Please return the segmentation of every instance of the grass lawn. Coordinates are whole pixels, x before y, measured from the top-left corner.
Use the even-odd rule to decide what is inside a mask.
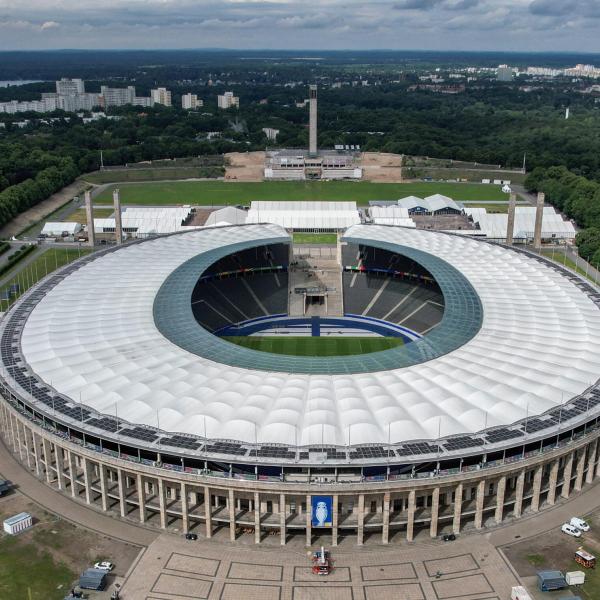
[[[472,184],[426,182],[401,184],[393,183],[351,182],[337,181],[329,182],[313,181],[291,182],[266,182],[183,181],[173,182],[129,184],[120,186],[122,204],[153,205],[223,205],[248,204],[254,200],[355,201],[360,205],[367,205],[369,200],[392,200],[411,195],[423,197],[438,193],[446,195],[458,201],[467,200],[507,200],[507,195],[502,192],[499,186]],[[114,186],[109,186],[93,200],[97,204],[112,204],[112,193]]]
[[[84,224],[87,222],[87,218],[85,208],[79,208],[65,218],[65,222],[74,222]],[[111,208],[94,209],[94,218],[109,218],[115,211]]]
[[[0,287],[0,295],[13,284],[19,284],[21,294],[28,289],[47,274],[66,264],[70,263],[80,257],[90,253],[90,248],[52,248],[47,250],[37,257],[28,265],[23,270],[19,270],[18,265],[8,273],[4,275],[3,279],[13,273],[15,274],[8,282]],[[14,295],[9,302],[10,304],[15,300]],[[2,300],[2,305],[5,301],[6,300]],[[23,260],[27,260],[27,256]]]
[[[550,250],[543,250],[542,253],[545,257],[549,258],[560,264],[565,266],[585,277],[591,281],[595,283],[594,279],[589,275],[586,276],[586,271],[582,268],[576,265],[576,264],[572,259],[567,256],[565,256],[564,251],[559,250],[555,250],[554,253]]]
[[[202,172],[200,167],[174,167],[170,168],[137,169],[109,170],[86,175],[82,179],[90,183],[101,184],[116,182],[135,182],[188,179],[203,177]]]
[[[324,233],[320,234],[302,233],[293,233],[293,242],[296,244],[322,244],[335,245],[337,242],[337,235]]]
[[[11,598],[27,600],[63,600],[76,576],[66,565],[56,563],[50,554],[40,549],[38,544],[22,542],[18,537],[7,536],[0,539],[0,598]]]
[[[222,338],[228,341],[255,350],[289,355],[304,356],[336,356],[362,354],[386,350],[403,344],[403,340],[399,338],[379,337],[353,337],[347,336],[335,337],[287,336],[232,336]]]

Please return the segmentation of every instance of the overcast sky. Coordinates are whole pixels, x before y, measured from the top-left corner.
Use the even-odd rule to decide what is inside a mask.
[[[205,48],[209,47],[261,49],[399,49],[552,51],[600,52],[600,0],[252,0],[0,0],[0,49],[97,48]]]

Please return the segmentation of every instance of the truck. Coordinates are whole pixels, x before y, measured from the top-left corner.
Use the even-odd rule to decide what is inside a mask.
[[[539,590],[544,592],[563,589],[567,587],[567,584],[564,575],[559,571],[547,570],[549,571],[540,571],[537,573]]]

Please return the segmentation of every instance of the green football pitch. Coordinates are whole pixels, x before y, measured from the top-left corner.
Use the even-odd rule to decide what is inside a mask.
[[[254,350],[288,355],[303,356],[337,356],[363,354],[385,350],[403,345],[402,338],[385,337],[361,337],[341,336],[337,337],[285,336],[230,336],[222,338],[228,341]]]
[[[331,181],[269,182],[181,181],[177,182],[154,182],[123,184],[118,186],[110,185],[94,198],[96,204],[112,204],[112,192],[115,187],[119,187],[122,203],[130,205],[198,205],[202,206],[225,205],[246,205],[255,200],[280,201],[355,201],[360,205],[367,205],[369,200],[394,200],[411,195],[423,197],[439,193],[460,201],[507,200],[507,195],[502,192],[499,186],[477,184],[425,182],[411,183],[383,183]]]

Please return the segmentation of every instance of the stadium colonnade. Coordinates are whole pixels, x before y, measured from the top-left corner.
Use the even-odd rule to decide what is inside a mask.
[[[359,546],[370,536],[384,544],[398,540],[412,541],[419,531],[434,538],[442,532],[459,532],[498,525],[518,518],[527,513],[536,513],[576,494],[600,476],[598,430],[595,426],[565,439],[554,448],[524,454],[521,458],[486,468],[459,469],[455,472],[431,477],[334,483],[317,477],[313,482],[289,482],[209,476],[174,471],[164,466],[137,463],[104,453],[57,435],[42,421],[28,416],[8,401],[0,404],[0,419],[4,441],[21,463],[51,487],[97,509],[144,524],[186,532],[193,531],[210,538],[217,528],[228,527],[231,540],[235,540],[241,529],[253,530],[255,542],[259,544],[265,535],[278,535],[283,545],[294,534],[305,535],[308,546],[316,534],[336,545],[341,537],[353,537]],[[333,517],[330,529],[312,528],[311,498],[325,494],[333,496]]]

